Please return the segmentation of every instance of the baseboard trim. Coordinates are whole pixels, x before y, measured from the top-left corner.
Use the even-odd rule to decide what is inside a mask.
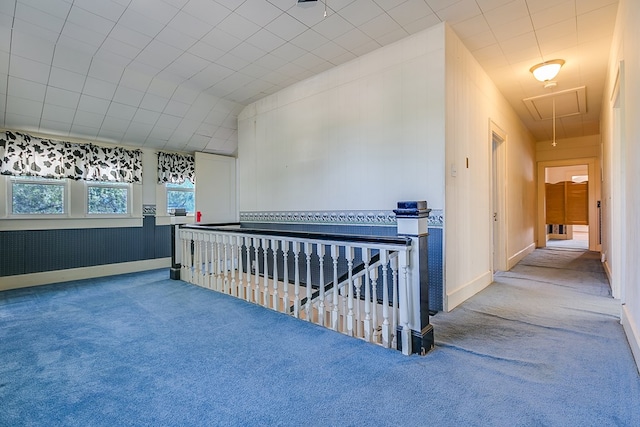
[[[640,372],[640,327],[625,304],[623,303],[621,313],[621,322],[633,355],[639,374]]]
[[[445,295],[444,310],[448,312],[452,310],[465,301],[485,288],[493,282],[493,275],[491,271],[487,271],[461,287]]]
[[[140,261],[128,262],[87,267],[52,271],[20,275],[6,276],[0,277],[0,291],[36,286],[68,281],[101,277],[120,274],[163,268],[169,268],[171,265],[171,257]]]
[[[611,288],[612,280],[612,274],[608,260],[607,260],[602,263],[606,274],[609,282]]]
[[[514,266],[528,255],[534,251],[536,247],[535,243],[531,243],[531,244],[508,259],[507,265],[507,269],[509,270],[513,268]]]

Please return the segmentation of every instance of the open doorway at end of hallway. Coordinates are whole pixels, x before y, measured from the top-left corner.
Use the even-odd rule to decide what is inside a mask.
[[[589,205],[588,201],[589,171],[587,163],[567,166],[545,167],[545,200],[546,246],[556,249],[572,249],[589,250]]]

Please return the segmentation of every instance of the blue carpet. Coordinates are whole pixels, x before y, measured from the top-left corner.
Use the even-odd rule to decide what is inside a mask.
[[[277,425],[340,426],[640,426],[640,380],[619,321],[616,302],[607,295],[608,288],[600,273],[577,261],[555,269],[534,257],[498,277],[494,284],[451,313],[440,313],[433,318],[437,347],[425,357],[401,355],[236,299],[181,282],[168,280],[164,270],[0,292],[0,426],[267,426]]]

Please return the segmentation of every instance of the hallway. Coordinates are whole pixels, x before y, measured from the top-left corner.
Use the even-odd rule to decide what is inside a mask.
[[[493,284],[450,313],[440,313],[432,318],[438,347],[450,349],[465,356],[465,363],[475,372],[476,380],[487,382],[487,389],[500,388],[501,392],[515,395],[522,405],[513,410],[525,410],[523,426],[534,420],[536,425],[577,425],[587,411],[603,419],[592,418],[587,425],[639,425],[640,409],[636,404],[621,408],[622,402],[639,401],[638,388],[639,380],[630,349],[619,321],[619,302],[612,298],[609,286],[597,252],[548,248],[534,251],[511,270],[497,274]],[[612,409],[626,417],[617,418],[606,415]]]

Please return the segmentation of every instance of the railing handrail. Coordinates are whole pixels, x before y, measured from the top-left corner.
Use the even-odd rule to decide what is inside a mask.
[[[396,249],[404,249],[411,246],[412,240],[408,237],[349,235],[351,234],[327,233],[300,231],[260,229],[256,228],[241,228],[239,223],[226,223],[222,224],[212,224],[208,225],[188,224],[181,225],[180,227],[196,231],[214,231],[221,234],[245,234],[251,236],[267,236],[284,237],[299,241],[306,241],[314,243],[345,242],[369,246],[382,245],[386,246],[397,247]]]

